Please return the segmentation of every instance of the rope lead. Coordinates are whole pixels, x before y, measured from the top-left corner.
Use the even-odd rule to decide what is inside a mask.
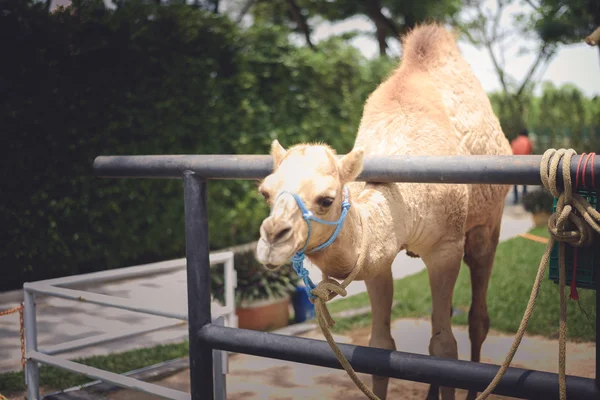
[[[560,302],[559,339],[559,392],[560,400],[566,400],[566,341],[567,325],[565,284],[566,278],[565,247],[566,243],[576,248],[591,245],[594,238],[594,231],[600,234],[600,214],[583,197],[573,192],[570,172],[571,158],[577,153],[572,149],[549,149],[543,155],[540,168],[540,176],[543,184],[557,199],[556,212],[549,218],[548,225],[550,237],[541,260],[528,304],[513,343],[501,367],[488,387],[478,396],[476,400],[486,399],[496,387],[510,365],[524,334],[535,305],[539,291],[549,260],[551,251],[555,243],[559,242],[559,280]],[[558,188],[557,181],[558,165],[562,158],[563,193]],[[578,210],[583,218],[576,215],[574,209]],[[578,181],[579,172],[575,180]]]

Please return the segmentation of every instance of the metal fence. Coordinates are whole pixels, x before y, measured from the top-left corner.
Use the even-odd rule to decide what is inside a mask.
[[[340,369],[340,364],[326,342],[322,341],[219,326],[212,322],[210,304],[207,179],[261,179],[272,171],[272,160],[270,156],[197,155],[193,156],[128,156],[98,157],[93,164],[96,174],[103,177],[182,178],[184,189],[186,252],[188,276],[188,310],[189,318],[191,398],[195,400],[213,398],[213,349],[217,349]],[[539,167],[542,156],[447,156],[441,157],[403,156],[367,158],[363,172],[356,180],[383,182],[464,183],[515,184],[541,185]],[[341,344],[340,349],[357,372],[466,389],[482,391],[496,374],[500,366],[365,347]],[[494,393],[515,397],[549,399],[558,398],[558,374],[510,367]],[[567,376],[567,392],[570,399],[600,399],[600,370],[596,367],[596,380],[573,376]],[[600,176],[600,158],[593,166],[595,176]],[[45,360],[35,357],[38,353],[29,351],[30,362]],[[580,157],[575,155],[572,160],[573,175]],[[596,347],[596,366],[600,358]]]
[[[188,320],[187,312],[179,312],[148,306],[135,299],[129,299],[70,288],[74,286],[80,286],[118,280],[131,279],[143,276],[163,274],[186,268],[186,258],[155,263],[34,282],[24,284],[24,325],[26,340],[26,358],[25,375],[29,399],[39,399],[38,362],[62,368],[123,387],[133,389],[171,399],[191,399],[189,394],[148,383],[129,377],[91,367],[64,359],[55,355],[91,346],[137,336],[182,324]],[[35,299],[36,295],[45,295],[168,318],[165,321],[140,328],[136,327],[111,333],[105,333],[38,349]],[[209,254],[209,266],[220,264],[224,264],[224,305],[210,304],[213,323],[220,326],[237,327],[234,293],[237,280],[234,265],[234,254],[230,251]],[[215,370],[215,387],[220,389],[224,399],[224,387],[227,362],[227,352],[217,350],[213,359]]]

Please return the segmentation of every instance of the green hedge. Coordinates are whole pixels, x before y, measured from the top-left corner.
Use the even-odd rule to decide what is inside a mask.
[[[0,90],[4,100],[0,105],[4,150],[1,158],[0,255],[0,291],[20,287],[23,282],[180,257],[184,254],[182,181],[102,179],[93,176],[91,166],[95,156],[122,154],[264,154],[275,137],[286,146],[301,141],[324,140],[343,152],[350,150],[365,99],[394,63],[390,60],[366,61],[359,52],[336,37],[320,44],[317,52],[293,46],[288,39],[288,31],[276,26],[254,26],[244,30],[223,17],[184,5],[160,6],[129,1],[117,10],[107,10],[98,2],[81,2],[85,5],[48,13],[41,2],[10,0],[0,3],[0,40],[6,60],[0,64]],[[267,211],[252,181],[210,182],[209,187],[209,220],[213,250],[257,239],[259,224]]]
[[[541,154],[549,148],[573,147],[578,153],[596,151],[600,145],[600,97],[588,98],[576,87],[571,84],[564,84],[558,87],[549,82],[543,82],[540,96],[527,98],[523,105],[523,112],[522,117],[534,140],[534,153]],[[490,99],[495,112],[498,116],[505,134],[510,139],[516,137],[519,130],[521,116],[512,114],[510,103],[514,103],[512,108],[518,109],[519,107],[514,98],[503,93],[490,93]]]

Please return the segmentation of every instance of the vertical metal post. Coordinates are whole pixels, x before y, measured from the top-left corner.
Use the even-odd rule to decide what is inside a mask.
[[[219,350],[213,350],[214,364],[214,380],[215,396],[215,400],[227,400],[226,379],[226,375],[228,372],[228,352]],[[214,325],[225,326],[225,317],[221,316],[222,317],[217,318]]]
[[[596,351],[595,362],[596,366],[595,375],[596,384],[600,389],[600,347],[598,346],[600,337],[600,319],[599,315],[600,309],[600,267],[597,263],[596,268],[597,268],[596,275],[596,329]]]
[[[37,329],[35,303],[35,294],[24,288],[24,323],[26,356],[32,351],[37,351]],[[27,396],[28,400],[39,400],[39,371],[37,362],[28,358],[25,367],[25,379],[27,387]]]
[[[207,182],[190,171],[185,171],[183,175],[184,187],[184,201],[187,271],[187,292],[188,300],[189,348],[191,395],[192,400],[214,399],[213,376],[213,361],[212,348],[198,340],[199,330],[205,325],[211,323],[210,271],[207,202]]]
[[[233,258],[226,261],[224,270],[225,270],[225,306],[232,311],[227,315],[227,322],[226,326],[230,327],[237,328],[237,317],[235,313],[235,289],[237,286],[237,273],[234,267],[234,262]]]

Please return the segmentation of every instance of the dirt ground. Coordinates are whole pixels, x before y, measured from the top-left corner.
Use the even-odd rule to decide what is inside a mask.
[[[313,399],[360,400],[365,398],[343,370],[336,370],[239,354],[230,356],[230,371],[227,377],[227,387],[228,399],[236,400],[247,399]],[[551,372],[558,372],[558,342],[540,337],[528,336],[523,341],[511,366]],[[429,340],[429,322],[425,320],[411,320],[403,319],[392,322],[392,329],[398,350],[426,354]],[[591,343],[577,343],[569,342],[567,348],[567,374],[593,378],[595,373],[595,345]],[[501,364],[512,341],[512,336],[490,332],[483,349],[483,362]],[[388,399],[425,399],[429,385],[392,379],[388,391]],[[167,387],[189,392],[189,371],[185,370],[156,383]],[[337,336],[336,341],[367,346],[370,333],[369,327],[351,332],[346,336]],[[468,331],[463,327],[453,327],[459,347],[459,359],[468,359],[469,355]],[[112,400],[150,400],[156,397],[126,390],[122,390],[106,397]],[[320,331],[312,331],[300,336],[319,339],[324,339]],[[362,380],[369,385],[371,380],[369,375],[359,374]],[[457,390],[457,399],[464,399],[467,391]],[[490,396],[489,399],[510,399],[503,396]]]

